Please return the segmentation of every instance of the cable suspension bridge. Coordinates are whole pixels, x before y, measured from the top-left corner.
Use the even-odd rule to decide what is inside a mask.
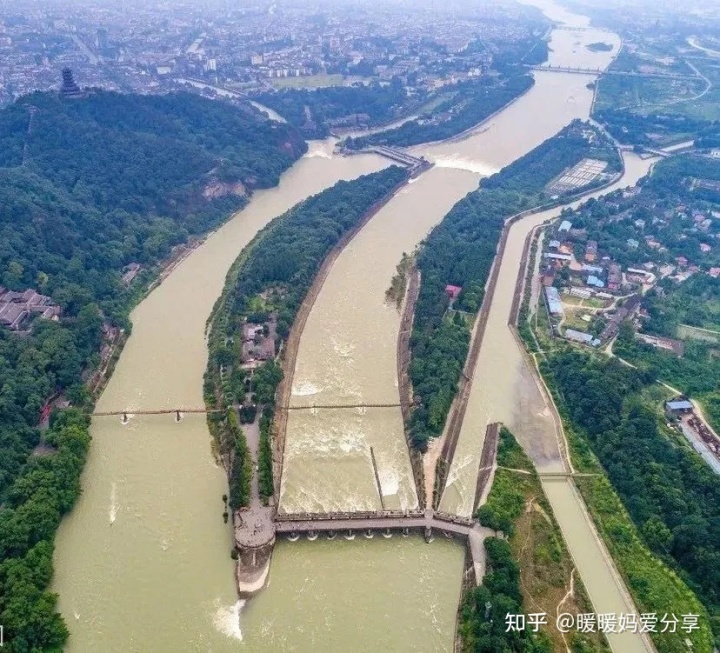
[[[179,408],[147,409],[133,409],[98,411],[92,412],[92,417],[121,416],[124,422],[128,421],[130,416],[143,415],[153,415],[174,414],[179,422],[183,414],[200,414],[223,413],[227,410],[223,408],[191,407],[181,407]],[[322,404],[279,406],[277,410],[291,411],[308,410],[312,411],[322,409],[330,410],[335,409],[358,409],[363,410],[368,409],[401,408],[401,403],[347,403],[345,404]]]

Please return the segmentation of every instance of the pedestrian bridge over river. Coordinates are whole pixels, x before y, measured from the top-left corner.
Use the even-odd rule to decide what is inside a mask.
[[[137,415],[152,415],[175,414],[176,421],[180,421],[184,414],[199,414],[224,413],[227,409],[219,408],[193,407],[182,407],[180,408],[148,409],[138,410],[129,409],[121,410],[96,411],[91,414],[92,417],[121,416],[123,423],[127,423],[130,417]],[[355,403],[351,404],[322,404],[278,406],[276,410],[283,411],[308,410],[315,411],[321,409],[359,409],[363,412],[367,409],[376,409],[401,407],[401,403]]]

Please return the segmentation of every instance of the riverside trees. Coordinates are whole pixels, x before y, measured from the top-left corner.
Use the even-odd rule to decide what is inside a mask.
[[[82,375],[99,361],[103,321],[129,329],[128,311],[143,290],[140,283],[128,289],[121,281],[122,266],[136,261],[151,269],[170,253],[172,247],[219,224],[246,201],[246,197],[232,194],[213,198],[205,189],[227,183],[241,184],[240,188],[268,186],[305,151],[305,144],[291,127],[272,125],[239,108],[189,95],[135,96],[98,91],[67,102],[50,93],[36,93],[0,110],[0,285],[15,291],[37,287],[63,308],[60,322],[34,319],[31,332],[22,335],[0,328],[0,571],[0,622],[4,627],[6,650],[18,652],[61,649],[68,633],[55,607],[56,597],[45,590],[52,575],[52,541],[61,517],[71,508],[79,492],[79,479],[89,442],[88,419],[74,409],[54,416],[37,455],[29,455],[41,441],[40,412],[47,399],[59,392],[80,406],[89,399]]]
[[[254,370],[252,384],[254,397],[236,396],[223,390],[221,367],[238,368],[242,345],[242,327],[250,319],[263,321],[273,312],[277,317],[278,339],[286,339],[292,323],[324,260],[335,246],[356,227],[374,206],[388,196],[407,176],[406,170],[395,165],[381,171],[362,176],[352,181],[340,181],[332,187],[305,200],[274,220],[260,232],[232,266],[222,296],[216,305],[210,336],[210,355],[206,376],[205,401],[214,408],[219,398],[229,407],[233,402],[251,401],[262,407],[260,422],[261,434],[258,467],[261,494],[266,500],[273,492],[271,443],[270,439],[271,417],[275,407],[275,394],[282,377],[282,370],[276,361],[266,361]],[[232,464],[230,471],[231,496],[236,498],[234,507],[243,506],[244,488],[249,486],[252,469]],[[210,428],[220,444],[221,453],[229,453],[237,444],[233,423],[217,424],[210,418]],[[232,349],[228,349],[227,342],[236,343]],[[228,370],[225,377],[232,377],[233,371]]]
[[[654,376],[622,364],[616,359],[602,359],[574,349],[561,349],[552,353],[543,366],[543,372],[556,389],[572,427],[585,438],[605,470],[645,543],[657,556],[679,572],[682,578],[697,594],[708,610],[717,642],[720,626],[718,614],[720,607],[720,479],[692,450],[673,441],[665,431],[660,416],[643,398],[643,389],[654,382]],[[646,592],[651,585],[641,572],[630,580],[636,590]],[[632,534],[616,529],[617,546],[628,546]]]
[[[61,617],[56,611],[57,596],[45,590],[53,574],[52,559],[54,535],[63,515],[69,512],[80,493],[80,476],[86,457],[90,439],[88,432],[89,418],[77,410],[67,410],[54,416],[44,440],[54,449],[54,453],[30,458],[19,467],[19,473],[5,495],[3,508],[0,513],[0,617],[4,630],[5,646],[11,651],[60,650],[69,634]]]
[[[422,244],[417,258],[422,280],[415,311],[411,341],[412,355],[410,373],[414,391],[420,402],[413,411],[410,422],[410,429],[415,446],[424,450],[429,438],[440,435],[468,352],[470,326],[482,303],[485,289],[505,221],[512,215],[550,200],[544,186],[566,169],[588,156],[607,160],[611,169],[620,169],[619,157],[607,139],[584,123],[575,121],[570,125],[495,175],[481,181],[479,189],[470,193],[456,204]],[[445,291],[448,284],[462,287],[462,291],[452,307],[454,312],[449,311],[449,299]],[[588,131],[596,135],[592,144],[584,133]]]

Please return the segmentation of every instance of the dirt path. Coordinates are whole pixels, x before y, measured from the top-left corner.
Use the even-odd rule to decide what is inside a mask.
[[[420,273],[414,263],[407,272],[408,278],[407,288],[401,309],[401,320],[397,348],[397,369],[398,387],[406,441],[418,498],[419,505],[427,507],[427,497],[432,497],[432,486],[428,495],[427,480],[424,473],[423,460],[420,453],[413,446],[408,428],[413,398],[412,385],[409,374],[411,358],[410,340],[412,331],[414,312],[420,289]]]

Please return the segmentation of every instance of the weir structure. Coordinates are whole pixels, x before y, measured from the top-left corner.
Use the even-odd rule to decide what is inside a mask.
[[[371,146],[358,151],[358,153],[373,153],[382,156],[407,167],[412,178],[428,169],[432,165],[423,157],[417,157],[410,154],[402,149],[396,147],[382,146]]]
[[[264,524],[264,528],[249,530],[244,522],[249,511],[238,510],[234,516],[236,552],[240,563],[237,570],[239,587],[241,596],[250,596],[263,588],[267,576],[269,559],[278,534],[287,536],[290,541],[296,541],[303,535],[313,542],[322,533],[331,541],[338,536],[352,539],[358,534],[370,539],[377,534],[387,538],[395,534],[406,536],[412,534],[422,534],[428,543],[432,541],[434,533],[441,533],[449,538],[459,537],[466,540],[475,584],[480,585],[485,572],[484,539],[497,533],[482,526],[476,521],[427,509],[414,511],[343,512],[276,514]]]
[[[252,506],[246,509],[236,510],[233,516],[235,547],[238,563],[236,572],[240,597],[251,596],[264,587],[269,571],[269,561],[278,535],[286,536],[290,541],[296,541],[303,535],[313,542],[322,533],[330,541],[339,536],[352,539],[358,534],[370,539],[377,535],[388,538],[395,534],[403,535],[421,534],[429,544],[435,533],[441,533],[448,538],[463,538],[467,545],[467,558],[474,583],[479,586],[485,573],[484,540],[489,536],[496,536],[495,531],[482,526],[477,520],[445,513],[428,508],[424,510],[399,511],[395,510],[311,513],[278,513],[275,507]],[[488,426],[483,454],[478,475],[477,497],[482,496],[489,487],[493,475],[483,473],[483,469],[493,469],[500,425],[494,422]]]

